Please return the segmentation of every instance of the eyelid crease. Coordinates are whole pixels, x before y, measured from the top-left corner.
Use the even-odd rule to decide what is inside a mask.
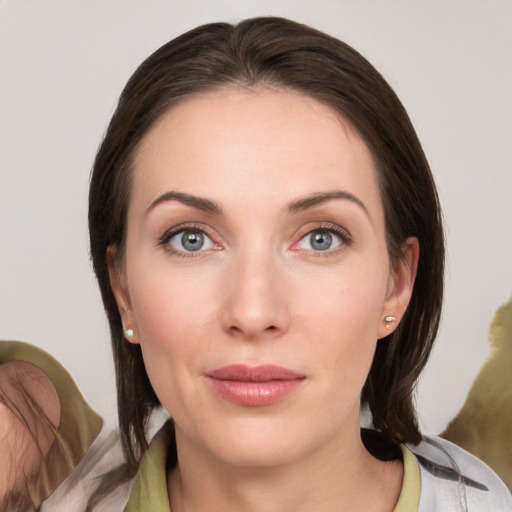
[[[211,229],[207,226],[195,223],[185,222],[172,227],[165,232],[158,240],[156,247],[160,247],[170,256],[183,259],[188,259],[193,260],[201,257],[212,251],[217,251],[223,248],[216,240],[217,237],[210,233]],[[172,238],[187,231],[192,232],[199,232],[209,239],[213,246],[204,250],[191,251],[183,250],[174,247],[169,243]]]
[[[340,226],[334,223],[326,221],[320,221],[316,223],[312,221],[298,231],[298,235],[301,239],[307,235],[313,233],[317,231],[324,231],[333,232],[340,236],[345,243],[352,243],[353,239],[351,233],[347,229]],[[313,224],[310,228],[309,226]]]
[[[169,229],[158,239],[157,246],[166,244],[172,237],[182,232],[189,231],[197,231],[202,233],[210,238],[215,245],[220,245],[213,239],[215,238],[208,227],[195,223],[189,223],[185,222],[173,227]]]
[[[317,256],[327,256],[337,252],[344,248],[350,247],[353,243],[353,238],[350,232],[345,228],[335,223],[328,221],[312,221],[307,223],[298,230],[294,236],[294,241],[291,248],[294,252],[307,251]],[[167,229],[163,235],[159,237],[156,246],[163,246],[166,251],[173,255],[185,258],[190,257],[196,257],[208,250],[195,252],[183,251],[170,247],[169,242],[174,236],[187,231],[195,231],[200,232],[210,239],[214,246],[211,250],[217,250],[222,249],[222,245],[217,241],[218,237],[213,234],[213,230],[206,225],[194,222],[184,222]],[[323,251],[293,248],[298,244],[306,237],[316,232],[330,232],[340,239],[340,245],[332,249],[327,249]]]
[[[296,236],[297,238],[290,249],[296,252],[305,251],[315,256],[328,256],[336,253],[353,245],[353,238],[348,230],[336,224],[329,222],[318,222],[314,227],[310,227],[312,223],[308,223],[299,230]],[[323,251],[320,251],[312,249],[307,249],[293,248],[305,238],[316,232],[329,232],[334,234],[339,237],[341,242],[339,246],[332,249],[327,249]]]

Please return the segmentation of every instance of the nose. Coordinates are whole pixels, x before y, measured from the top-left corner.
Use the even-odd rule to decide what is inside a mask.
[[[276,337],[288,330],[290,319],[289,302],[283,273],[278,262],[272,260],[269,256],[263,255],[256,256],[245,255],[234,265],[224,291],[225,297],[222,314],[222,321],[224,329],[232,335],[242,339],[253,340],[268,337]]]

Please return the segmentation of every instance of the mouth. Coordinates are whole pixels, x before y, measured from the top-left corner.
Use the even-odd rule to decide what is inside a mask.
[[[209,372],[205,375],[212,389],[223,398],[235,404],[256,407],[270,405],[279,401],[300,387],[305,378],[305,376],[283,367],[272,365],[249,366],[245,365],[230,365]]]

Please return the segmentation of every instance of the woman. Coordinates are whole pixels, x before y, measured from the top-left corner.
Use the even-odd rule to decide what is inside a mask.
[[[235,510],[375,510],[506,510],[511,502],[502,484],[489,469],[449,443],[421,438],[412,401],[414,385],[429,356],[438,326],[442,298],[444,249],[440,207],[428,164],[404,108],[384,80],[366,60],[344,43],[312,29],[283,19],[259,18],[235,25],[213,24],[194,29],[160,48],[139,67],[128,83],[99,150],[91,179],[89,219],[92,257],[110,324],[116,364],[120,430],[126,465],[112,469],[92,498],[98,510],[226,511]],[[148,448],[146,430],[151,415],[161,404],[173,419],[158,432]],[[374,430],[360,431],[361,404],[370,409]],[[75,479],[86,472],[79,465]],[[54,507],[55,495],[45,505]]]

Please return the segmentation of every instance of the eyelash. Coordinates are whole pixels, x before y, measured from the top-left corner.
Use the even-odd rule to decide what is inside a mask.
[[[215,241],[213,236],[208,229],[206,229],[204,225],[193,224],[182,224],[174,227],[165,232],[160,238],[157,245],[162,246],[172,255],[181,258],[186,258],[197,257],[201,253],[207,252],[205,251],[199,251],[198,255],[193,252],[189,252],[176,250],[168,243],[175,235],[186,232],[186,231],[199,232],[210,238],[216,247],[221,247]]]
[[[321,222],[312,228],[303,228],[303,230],[299,231],[298,240],[292,245],[296,245],[305,238],[316,232],[321,232],[334,233],[341,241],[340,246],[336,248],[323,251],[316,251],[312,250],[308,252],[316,257],[325,257],[333,254],[353,245],[353,240],[351,234],[345,229],[335,224],[328,222]]]
[[[341,241],[340,247],[323,251],[309,250],[310,254],[320,257],[324,257],[336,253],[353,244],[353,239],[349,232],[345,229],[335,224],[327,222],[321,222],[312,228],[303,228],[299,231],[297,241],[292,245],[295,246],[308,236],[316,232],[325,232],[335,234]],[[196,254],[192,252],[181,251],[173,249],[168,242],[176,235],[188,231],[196,231],[202,233],[212,240],[217,250],[221,246],[215,240],[215,238],[205,226],[193,223],[191,224],[182,224],[174,227],[165,232],[160,238],[157,245],[162,246],[172,255],[182,258],[198,257],[202,253],[208,251],[200,251]]]

